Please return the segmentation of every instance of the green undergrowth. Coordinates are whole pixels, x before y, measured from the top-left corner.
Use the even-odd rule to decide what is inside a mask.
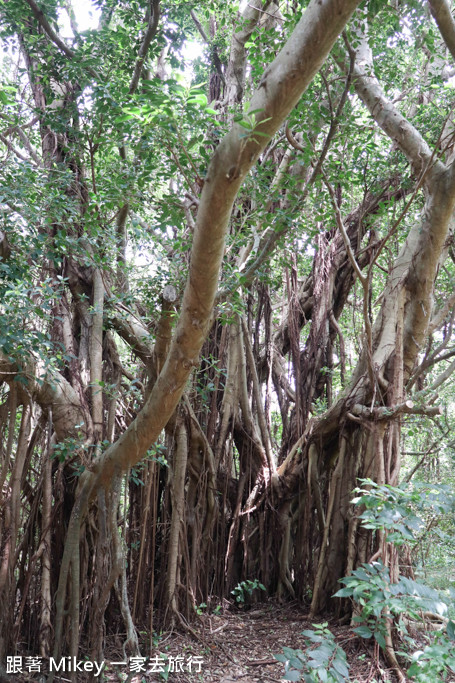
[[[351,604],[353,631],[358,637],[376,642],[381,651],[385,651],[387,635],[392,623],[397,657],[409,680],[424,683],[452,680],[455,673],[455,624],[452,604],[455,604],[455,589],[449,584],[440,590],[401,574],[397,581],[392,582],[389,568],[379,556],[376,561],[365,563],[339,581],[344,585],[332,597],[341,600],[350,600]],[[362,526],[383,539],[383,548],[415,547],[424,536],[428,517],[435,518],[454,511],[455,495],[446,486],[422,485],[407,488],[403,487],[380,486],[369,480],[362,480],[353,502]],[[283,648],[283,652],[274,656],[285,665],[284,680],[311,683],[340,683],[351,680],[346,655],[325,622],[301,633],[305,642],[302,649]],[[429,632],[425,630],[429,615],[442,625],[440,629]]]

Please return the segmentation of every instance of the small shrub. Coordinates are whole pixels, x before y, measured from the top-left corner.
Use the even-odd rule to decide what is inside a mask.
[[[422,650],[415,651],[409,659],[413,662],[407,671],[408,676],[417,683],[432,683],[435,681],[445,681],[449,675],[455,674],[455,623],[449,620],[445,633],[438,633],[434,636],[434,640]]]
[[[387,619],[394,618],[398,629],[405,630],[400,618],[404,615],[420,621],[421,617],[419,613],[421,610],[432,611],[442,615],[447,612],[447,606],[441,600],[438,592],[423,584],[402,576],[397,583],[391,583],[389,569],[380,561],[369,564],[365,564],[353,571],[351,575],[340,580],[346,586],[335,593],[334,597],[350,597],[355,603],[358,613],[352,620],[360,625],[354,628],[354,632],[367,639],[373,636],[382,649],[386,648],[385,637],[387,630]]]
[[[306,683],[342,683],[349,680],[349,668],[344,650],[336,643],[333,635],[327,627],[327,623],[313,625],[315,630],[305,630],[302,634],[305,639],[306,648],[302,650],[297,650],[290,648],[283,648],[283,654],[274,655],[277,660],[285,664],[285,673],[282,679],[290,681],[298,681],[302,680]]]
[[[266,589],[264,585],[258,581],[258,579],[252,580],[247,580],[240,583],[230,592],[234,597],[237,603],[241,605],[245,604],[248,598],[252,596],[253,592],[257,589],[265,591]]]

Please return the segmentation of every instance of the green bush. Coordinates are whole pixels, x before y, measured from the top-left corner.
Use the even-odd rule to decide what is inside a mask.
[[[342,683],[348,679],[349,673],[349,668],[344,650],[336,643],[333,635],[327,627],[327,623],[313,624],[315,631],[307,630],[303,631],[306,646],[305,650],[296,650],[289,648],[283,648],[283,654],[274,655],[277,660],[285,664],[285,673],[282,679],[290,681],[298,681],[302,680],[306,683]]]
[[[424,649],[413,650],[417,647],[415,641],[407,635],[405,618],[423,622],[423,613],[429,611],[444,617],[449,609],[437,590],[402,575],[397,582],[392,583],[388,567],[379,560],[364,564],[353,571],[351,575],[340,580],[344,587],[335,593],[334,597],[351,599],[354,606],[355,633],[365,639],[374,638],[383,650],[386,646],[386,637],[389,620],[393,620],[395,628],[405,637],[412,654],[405,652],[398,653],[410,662],[407,674],[415,683],[432,683],[445,680],[455,672],[455,623],[449,619],[445,633],[433,634]],[[373,531],[380,531],[392,545],[416,544],[425,529],[425,513],[430,513],[433,517],[454,510],[454,495],[446,486],[420,485],[412,490],[401,487],[381,486],[369,480],[361,480],[362,488],[356,488],[357,495],[352,502],[363,509],[360,516],[362,526]],[[305,647],[302,651],[283,647],[283,654],[275,655],[276,659],[285,665],[284,680],[311,683],[338,683],[349,680],[349,669],[344,651],[336,642],[326,623],[315,627],[315,631],[304,631]]]
[[[266,589],[264,585],[258,581],[258,579],[248,580],[239,583],[231,592],[235,599],[238,604],[245,604],[248,598],[252,596],[253,592],[258,589],[265,591]]]
[[[421,621],[420,611],[431,611],[443,616],[447,611],[447,606],[440,598],[439,593],[425,585],[402,576],[397,583],[391,583],[389,569],[380,561],[369,564],[365,564],[353,571],[351,575],[340,580],[346,586],[334,594],[334,597],[351,598],[355,604],[357,613],[352,620],[360,625],[353,631],[364,638],[369,638],[373,636],[382,649],[386,647],[385,638],[387,628],[387,620],[393,618],[399,630],[406,630],[400,617],[404,616]]]
[[[413,662],[407,671],[408,676],[417,683],[432,683],[435,681],[443,681],[447,680],[448,676],[455,674],[455,623],[449,620],[445,633],[440,632],[435,635],[433,642],[428,645],[422,650],[417,650],[409,659]]]

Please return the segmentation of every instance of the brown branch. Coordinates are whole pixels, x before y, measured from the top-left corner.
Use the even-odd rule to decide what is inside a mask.
[[[17,157],[23,161],[30,161],[22,153],[17,150],[14,146],[4,135],[0,134],[0,141],[2,141],[6,146],[10,152],[14,153]]]
[[[31,9],[34,16],[52,42],[71,60],[76,58],[76,54],[66,45],[52,28],[43,11],[35,1],[36,0],[25,0]],[[87,72],[95,78],[99,78],[98,74],[89,66],[84,66]]]
[[[334,136],[338,128],[339,121],[347,99],[348,94],[350,89],[354,64],[354,58],[352,57],[347,75],[344,89],[334,117],[333,118],[321,152],[309,179],[301,192],[299,201],[300,207],[308,195],[310,189],[317,179],[322,171],[322,167]],[[257,271],[272,252],[276,244],[281,237],[289,231],[292,224],[288,224],[288,226],[281,229],[275,229],[261,244],[261,249],[257,251],[256,259],[247,267],[242,275],[242,286],[245,288],[251,285],[253,281]],[[292,147],[300,151],[305,152],[304,148],[298,142],[293,135],[287,123],[285,131],[288,140]],[[217,301],[222,301],[235,290],[232,286],[219,292],[217,297]]]
[[[271,0],[254,0],[254,4],[247,5],[241,15],[238,29],[232,35],[228,65],[226,71],[226,85],[225,100],[224,104],[228,107],[237,107],[243,96],[246,68],[245,62],[247,53],[245,45],[258,23],[260,18],[260,12],[268,7]]]
[[[439,416],[443,414],[443,410],[440,406],[424,405],[415,405],[411,399],[395,406],[383,407],[376,407],[372,409],[366,405],[356,404],[349,410],[352,415],[376,421],[386,421],[391,420],[401,414],[435,416]]]
[[[422,170],[415,187],[410,198],[405,205],[403,209],[393,225],[385,237],[381,241],[369,266],[369,273],[371,273],[373,267],[377,262],[382,251],[386,244],[396,232],[411,206],[418,193],[422,187],[429,173],[436,165],[441,163],[437,152],[444,129],[448,117],[447,116],[445,121],[427,164]],[[454,111],[452,106],[448,116]]]
[[[212,54],[212,60],[216,70],[219,75],[222,82],[225,87],[226,83],[223,72],[221,67],[221,63],[216,46],[214,46],[212,41],[208,37],[203,28],[193,9],[191,9],[190,12],[192,18],[202,38],[206,42],[210,49]]]
[[[156,34],[160,15],[160,0],[151,0],[150,7],[150,14],[146,31],[144,35],[143,41],[139,49],[138,56],[129,89],[129,94],[133,94],[136,90],[139,82],[141,72],[152,40]]]
[[[440,443],[439,439],[432,442],[425,452],[416,453],[408,452],[402,452],[405,454],[418,455],[422,455],[422,456],[410,472],[406,476],[404,480],[407,483],[409,483],[414,475],[417,471],[422,465],[430,454],[437,452],[440,448]]]
[[[370,291],[372,270],[369,268],[366,277],[362,272],[354,254],[349,237],[346,230],[333,188],[328,180],[324,171],[322,171],[324,182],[329,192],[335,215],[338,228],[342,236],[345,247],[349,260],[354,271],[357,275],[362,286],[363,292],[363,315],[367,345],[367,350],[368,372],[372,390],[375,386],[375,375],[372,363],[373,346],[372,331],[372,327],[369,315],[369,295]]]
[[[25,0],[30,7],[36,19],[49,37],[69,59],[75,59],[75,53],[63,42],[50,25],[43,11],[34,0]]]
[[[29,140],[20,126],[17,126],[16,130],[19,137],[24,145],[28,151],[31,157],[37,166],[42,166],[42,163],[39,157]]]
[[[270,437],[266,422],[260,386],[257,374],[256,365],[248,330],[247,323],[242,315],[240,319],[243,334],[243,338],[247,361],[249,366],[252,382],[254,399],[256,403],[256,408],[258,416],[258,422],[269,467],[270,475],[277,470],[273,458]]]
[[[202,26],[193,9],[190,9],[190,14],[196,26],[204,41],[211,47],[211,42],[205,32]]]
[[[304,152],[306,151],[304,147],[300,145],[300,144],[297,140],[292,133],[289,126],[289,122],[286,122],[285,131],[286,137],[288,141],[291,145],[294,148],[298,151]]]
[[[34,116],[28,123],[24,124],[19,128],[23,129],[31,127],[40,120],[38,116]],[[17,124],[14,124],[3,131],[3,135],[8,135],[15,132],[19,127]],[[10,118],[0,113],[0,119],[9,122]]]
[[[351,61],[355,57],[354,76],[355,91],[366,107],[377,124],[398,147],[406,157],[419,177],[424,169],[428,169],[433,161],[434,153],[419,132],[410,121],[406,119],[386,96],[378,80],[374,74],[372,53],[365,32],[359,24],[355,30],[356,39],[358,43],[355,49],[351,46],[345,31],[343,37]],[[445,168],[439,160],[433,170],[438,173]],[[341,69],[345,71],[345,66],[337,61]]]
[[[442,37],[453,58],[455,59],[455,23],[452,15],[450,6],[447,0],[428,0],[431,13],[438,27]]]
[[[337,224],[343,239],[348,257],[354,270],[363,286],[364,286],[367,281],[366,277],[362,272],[357,262],[345,227],[332,185],[330,183],[324,171],[323,173],[324,182],[329,192],[334,210]]]

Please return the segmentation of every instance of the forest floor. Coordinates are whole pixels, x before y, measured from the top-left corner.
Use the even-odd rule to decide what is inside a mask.
[[[157,645],[157,650],[176,666],[179,657],[188,662],[190,658],[199,657],[200,672],[189,672],[187,666],[183,671],[169,673],[167,680],[171,683],[195,683],[201,681],[205,683],[279,683],[283,681],[284,665],[273,657],[282,652],[284,647],[298,649],[304,646],[302,631],[313,627],[302,607],[267,603],[257,605],[248,610],[231,609],[217,615],[203,614],[195,630],[200,640],[195,640],[193,635],[174,632],[163,636]],[[339,645],[345,650],[350,668],[350,681],[360,683],[395,682],[395,676],[375,654],[373,645],[354,634],[349,626],[339,626],[329,622],[329,627]],[[129,683],[162,682],[166,679],[163,674],[150,674],[129,678]]]
[[[310,622],[307,614],[301,606],[269,602],[242,609],[231,606],[226,600],[226,608],[218,608],[218,614],[211,614],[201,608],[201,613],[197,622],[191,626],[194,633],[178,631],[163,633],[153,641],[153,656],[145,662],[136,662],[137,668],[132,665],[133,657],[121,667],[123,636],[109,636],[106,645],[104,668],[100,676],[89,678],[99,683],[237,683],[284,683],[284,665],[273,657],[283,652],[283,648],[303,649],[305,645],[302,630],[314,630],[314,622]],[[354,633],[349,625],[340,626],[335,622],[329,622],[328,626],[338,644],[346,653],[349,666],[349,682],[354,683],[395,683],[397,677],[386,665],[372,642],[361,638]],[[28,683],[45,681],[47,677],[36,673],[29,675],[11,675],[0,679],[13,683]],[[55,676],[55,683],[67,682],[70,677],[68,670]],[[77,683],[86,683],[89,674],[77,674]],[[150,645],[142,642],[145,651]]]

